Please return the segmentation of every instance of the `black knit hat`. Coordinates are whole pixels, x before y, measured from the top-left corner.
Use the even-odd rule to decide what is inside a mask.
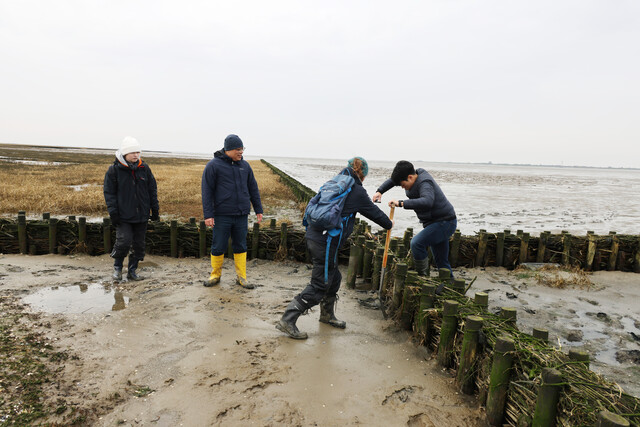
[[[244,148],[242,140],[236,135],[234,134],[230,134],[225,138],[224,145],[224,151],[229,151],[234,150],[240,148]]]

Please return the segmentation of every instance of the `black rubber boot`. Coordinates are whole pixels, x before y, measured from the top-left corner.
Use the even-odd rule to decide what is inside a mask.
[[[294,299],[289,304],[285,310],[285,312],[280,320],[276,324],[276,328],[283,332],[293,339],[303,340],[308,338],[307,333],[299,331],[296,325],[297,318],[304,312],[304,309],[300,303]]]
[[[320,303],[320,315],[319,322],[326,323],[334,327],[343,329],[346,328],[346,322],[340,320],[335,317],[334,309],[337,302],[337,295],[329,297],[325,297]]]
[[[113,270],[112,278],[119,281],[122,280],[122,267],[114,267],[114,272]]]
[[[143,277],[137,275],[136,271],[138,266],[139,260],[133,257],[132,253],[130,256],[129,254],[127,277],[128,280],[136,281],[143,280]]]
[[[418,260],[414,258],[414,263],[415,269],[419,276],[429,276],[429,261],[428,257],[422,260]]]

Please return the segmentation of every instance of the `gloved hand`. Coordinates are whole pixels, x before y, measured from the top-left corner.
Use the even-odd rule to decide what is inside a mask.
[[[157,211],[152,211],[150,218],[151,221],[158,221],[159,219],[159,212]]]
[[[111,220],[111,224],[114,226],[116,226],[120,224],[120,218],[118,214],[113,214],[111,215],[110,216]]]

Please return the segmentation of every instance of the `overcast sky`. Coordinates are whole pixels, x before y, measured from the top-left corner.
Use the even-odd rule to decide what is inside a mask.
[[[117,148],[124,135],[137,137],[145,149],[208,153],[220,148],[227,133],[238,133],[247,147],[246,155],[347,158],[357,154],[369,159],[551,164],[627,167],[640,167],[640,2],[635,0],[437,1],[324,0],[320,1],[107,1],[56,1],[0,0],[0,143]]]

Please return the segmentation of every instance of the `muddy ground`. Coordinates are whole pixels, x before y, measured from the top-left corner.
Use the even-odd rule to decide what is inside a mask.
[[[305,264],[256,260],[248,262],[249,277],[258,287],[248,291],[234,284],[231,261],[226,259],[221,286],[205,289],[200,281],[209,275],[207,261],[149,256],[141,265],[141,274],[147,277],[146,281],[113,283],[109,278],[112,260],[107,257],[1,255],[0,260],[0,291],[5,311],[28,310],[33,313],[20,319],[20,324],[43,336],[54,352],[65,352],[51,368],[58,371],[45,386],[47,405],[59,413],[43,418],[51,422],[108,426],[121,425],[184,426],[215,425],[306,425],[471,426],[484,425],[484,414],[473,398],[456,393],[451,373],[441,371],[427,353],[412,343],[409,336],[381,317],[380,313],[357,304],[363,293],[342,289],[337,314],[348,323],[345,331],[318,322],[318,310],[300,318],[298,326],[310,334],[308,341],[293,341],[275,329],[274,324],[291,298],[307,283],[310,271]]]

